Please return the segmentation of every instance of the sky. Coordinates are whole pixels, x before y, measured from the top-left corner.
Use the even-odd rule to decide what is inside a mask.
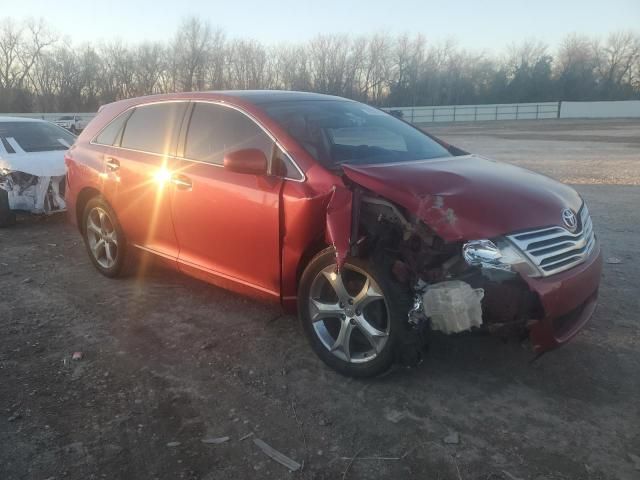
[[[73,0],[1,0],[0,18],[22,19],[28,17],[43,18],[57,32],[75,44],[119,40],[129,44],[147,40],[165,40],[173,36],[182,18],[195,15],[220,27],[232,38],[252,38],[267,44],[289,43],[307,40],[320,33],[349,33],[355,35],[378,32],[397,33],[421,33],[431,40],[456,39],[461,47],[479,50],[500,50],[511,43],[533,38],[540,39],[551,45],[557,45],[566,34],[574,32],[603,36],[612,31],[624,29],[640,30],[640,0],[439,0],[316,0],[312,1],[296,0],[138,0]]]

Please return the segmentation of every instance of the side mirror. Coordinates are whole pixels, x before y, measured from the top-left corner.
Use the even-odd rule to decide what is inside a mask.
[[[257,175],[264,175],[267,173],[268,165],[267,158],[261,150],[255,149],[243,149],[224,154],[224,168],[232,172]]]

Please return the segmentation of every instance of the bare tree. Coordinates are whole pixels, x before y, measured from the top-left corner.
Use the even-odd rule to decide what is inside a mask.
[[[391,56],[392,79],[390,88],[389,101],[393,104],[398,106],[411,105],[416,105],[419,87],[418,85],[425,61],[426,49],[426,41],[424,37],[419,35],[412,38],[405,34],[397,38]]]
[[[174,37],[167,42],[145,42],[133,45],[113,42],[97,46],[87,45],[76,46],[57,40],[43,21],[0,20],[0,111],[18,111],[95,110],[102,104],[128,97],[163,92],[215,89],[249,89],[274,88],[322,92],[344,96],[375,104],[392,106],[543,101],[563,99],[568,100],[618,99],[640,98],[640,37],[637,31],[616,32],[603,39],[574,34],[567,36],[555,51],[535,38],[512,44],[502,56],[464,50],[452,39],[435,43],[418,34],[393,36],[382,33],[353,37],[346,35],[319,35],[307,42],[271,46],[254,40],[227,37],[223,31],[196,17],[183,19]]]
[[[258,42],[249,40],[234,40],[229,47],[229,77],[230,83],[234,88],[247,89],[269,88],[272,79],[267,68],[268,64],[267,59],[267,53],[264,47]]]
[[[305,47],[300,45],[291,46],[289,45],[281,45],[275,49],[273,70],[274,70],[274,83],[280,88],[288,90],[296,90],[307,91],[312,89],[312,81],[309,61]]]
[[[135,66],[135,87],[134,89],[135,95],[147,95],[159,92],[159,79],[164,67],[164,58],[165,50],[161,44],[145,42],[138,46],[134,52]]]
[[[379,34],[375,34],[368,39],[366,47],[365,62],[365,67],[363,70],[363,76],[360,89],[363,100],[372,102],[376,104],[381,104],[388,90],[390,67],[391,41],[387,35]]]
[[[629,31],[624,32],[617,32],[610,34],[604,43],[598,40],[594,42],[593,46],[596,68],[603,92],[613,98],[625,93],[626,89],[632,90],[638,72],[636,67],[640,59],[640,36]]]
[[[210,50],[206,67],[206,76],[209,89],[221,89],[226,87],[225,78],[228,56],[228,50],[226,36],[224,32],[220,29],[215,29],[212,34],[210,45]]]
[[[30,20],[23,24],[18,24],[6,18],[0,25],[0,85],[5,88],[21,87],[44,49],[53,44],[55,40],[46,27],[43,21]]]
[[[313,89],[319,92],[339,95],[344,92],[348,55],[351,43],[348,37],[344,35],[319,35],[310,42],[307,49],[307,55],[309,56],[312,73],[313,83]]]
[[[561,44],[558,52],[556,64],[556,73],[559,85],[560,94],[563,99],[570,100],[576,100],[580,99],[591,100],[595,98],[596,88],[596,81],[595,72],[596,62],[593,53],[593,41],[588,37],[583,35],[571,34],[566,37]]]
[[[130,97],[135,95],[135,87],[134,83],[135,73],[135,57],[133,52],[119,41],[108,44],[101,47],[101,55],[103,59],[102,81],[101,88],[103,97],[112,101]]]
[[[174,40],[173,48],[179,73],[179,85],[182,91],[191,91],[195,89],[204,89],[205,73],[209,55],[212,49],[212,41],[214,33],[209,23],[194,16],[188,18],[183,21]]]

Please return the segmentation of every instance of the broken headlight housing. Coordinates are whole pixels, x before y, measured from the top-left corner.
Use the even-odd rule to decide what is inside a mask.
[[[484,269],[497,270],[508,272],[517,272],[532,277],[540,276],[538,269],[507,240],[500,238],[493,241],[487,239],[473,240],[465,243],[462,247],[462,256],[468,265]]]
[[[6,183],[10,181],[10,175],[11,171],[3,167],[0,167],[0,183],[4,185],[6,185]]]

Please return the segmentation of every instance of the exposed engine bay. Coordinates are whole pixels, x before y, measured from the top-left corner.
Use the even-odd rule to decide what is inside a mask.
[[[509,270],[489,259],[481,264],[472,265],[463,258],[463,242],[445,242],[420,220],[389,201],[356,187],[353,209],[357,224],[357,235],[351,235],[355,242],[351,254],[368,255],[387,264],[395,280],[412,292],[413,306],[408,313],[408,323],[420,331],[427,328],[449,334],[479,329],[505,336],[526,337],[528,320],[539,318],[541,308],[536,295],[530,291],[518,272]]]
[[[20,211],[37,214],[48,214],[66,210],[66,203],[64,199],[65,189],[65,176],[35,176],[25,172],[0,170],[0,189],[6,191],[9,209],[13,211]]]

